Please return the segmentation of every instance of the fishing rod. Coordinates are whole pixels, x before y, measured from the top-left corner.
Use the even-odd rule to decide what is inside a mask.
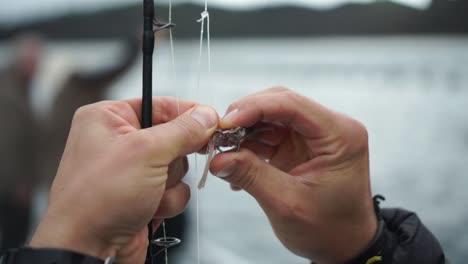
[[[144,26],[143,35],[143,45],[142,49],[143,55],[143,69],[142,104],[141,125],[143,129],[151,127],[153,118],[152,114],[153,104],[152,106],[153,84],[152,80],[153,66],[153,57],[155,45],[155,34],[159,31],[175,27],[175,24],[171,23],[160,23],[155,17],[155,8],[153,0],[144,0],[143,5]],[[168,237],[159,238],[155,240],[153,238],[153,220],[148,225],[148,238],[149,242],[146,261],[146,264],[153,264],[153,257],[158,254],[166,250],[170,247],[180,244],[180,240],[176,238]],[[163,249],[154,254],[153,253],[153,244],[162,247]]]
[[[142,128],[148,128],[152,126],[152,83],[153,61],[153,56],[155,45],[155,34],[156,32],[175,27],[175,24],[171,23],[160,23],[155,17],[154,4],[153,0],[144,0],[144,20],[143,43],[143,93],[142,116]]]

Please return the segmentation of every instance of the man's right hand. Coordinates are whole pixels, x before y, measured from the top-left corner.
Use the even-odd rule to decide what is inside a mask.
[[[146,255],[148,231],[147,224],[153,219],[165,219],[177,215],[183,211],[190,197],[190,188],[182,180],[188,170],[188,166],[185,156],[198,150],[210,140],[218,125],[218,116],[214,109],[191,102],[172,98],[159,98],[153,98],[153,127],[141,130],[140,121],[142,100],[116,101],[106,101],[82,107],[75,114],[66,147],[55,179],[51,191],[48,209],[30,244],[34,248],[53,248],[64,249],[82,253],[104,259],[109,256],[117,256],[117,263],[142,263]]]
[[[246,127],[257,127],[259,132],[242,143],[243,150],[236,153],[224,153],[215,157],[211,164],[211,170],[215,175],[244,190],[254,196],[267,215],[277,236],[285,246],[295,254],[323,263],[343,263],[360,254],[368,245],[376,233],[377,222],[373,207],[370,188],[367,132],[363,125],[349,117],[330,110],[305,97],[284,88],[275,88],[251,95],[231,105],[227,114],[221,122],[221,128]]]

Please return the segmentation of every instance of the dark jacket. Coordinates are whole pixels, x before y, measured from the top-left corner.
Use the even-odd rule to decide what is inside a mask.
[[[421,221],[415,213],[406,211],[401,209],[387,209],[382,211],[382,216],[389,231],[389,232],[393,233],[396,239],[394,242],[395,247],[391,263],[413,263],[438,264],[447,263],[444,253],[441,246],[436,238],[431,232]]]
[[[376,237],[367,250],[347,264],[435,264],[443,264],[448,262],[440,245],[435,237],[421,221],[415,213],[400,209],[385,209],[379,210],[379,228]]]

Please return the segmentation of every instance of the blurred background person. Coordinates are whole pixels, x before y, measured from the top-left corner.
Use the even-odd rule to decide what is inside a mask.
[[[103,69],[93,70],[77,70],[70,73],[64,84],[59,87],[56,95],[52,101],[50,109],[41,123],[41,137],[40,144],[37,150],[40,152],[39,159],[41,179],[45,182],[46,186],[50,186],[55,176],[68,135],[74,113],[79,107],[106,99],[107,91],[118,78],[122,77],[137,60],[140,49],[138,38],[129,38],[124,44],[124,48],[122,58],[113,65],[107,66]]]
[[[18,37],[15,41],[15,53],[13,61],[0,71],[0,119],[3,124],[0,130],[0,253],[4,252],[5,249],[22,245],[27,237],[29,228],[31,197],[34,185],[37,181],[37,174],[34,168],[34,157],[37,135],[37,127],[30,106],[30,95],[32,85],[42,53],[42,41],[37,35],[25,34]]]

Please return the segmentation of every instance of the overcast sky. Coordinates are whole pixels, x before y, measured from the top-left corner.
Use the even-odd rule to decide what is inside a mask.
[[[143,2],[139,0],[77,0],[73,1],[67,0],[0,0],[0,23],[14,23],[20,21],[24,21],[51,15],[55,15],[73,11],[77,11],[122,5],[134,2]],[[280,4],[295,4],[312,7],[325,8],[341,4],[347,2],[352,2],[369,3],[377,0],[209,0],[209,5],[223,6],[233,8],[249,8]],[[390,0],[392,1],[402,3],[413,6],[417,8],[425,8],[430,4],[431,0]],[[185,2],[204,2],[204,0],[173,0],[174,3]],[[170,0],[157,0],[156,3],[166,3]]]

